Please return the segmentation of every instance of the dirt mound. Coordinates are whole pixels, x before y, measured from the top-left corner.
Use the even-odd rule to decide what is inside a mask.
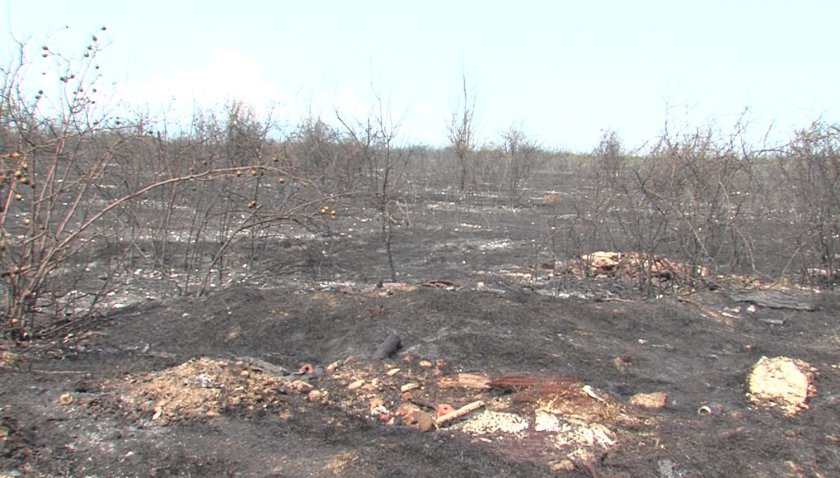
[[[509,458],[549,466],[562,462],[595,460],[597,450],[606,451],[625,438],[640,439],[627,431],[628,427],[638,428],[642,422],[638,411],[604,392],[573,378],[530,374],[501,374],[491,379],[489,375],[450,373],[451,365],[444,360],[433,361],[404,354],[399,361],[388,360],[367,362],[351,357],[321,367],[306,363],[292,373],[283,367],[255,359],[229,360],[197,358],[163,370],[104,381],[103,388],[119,397],[124,405],[160,426],[187,421],[208,421],[227,415],[270,413],[288,419],[292,413],[301,413],[289,399],[295,396],[303,397],[316,407],[324,407],[384,426],[413,428],[422,432],[436,431],[461,434]]]
[[[153,420],[162,425],[175,421],[218,417],[224,411],[247,410],[277,408],[283,403],[282,390],[289,385],[278,378],[256,369],[243,361],[232,362],[201,357],[162,371],[152,372],[136,376],[130,375],[118,381],[108,380],[104,388],[116,391],[123,402],[149,414]]]

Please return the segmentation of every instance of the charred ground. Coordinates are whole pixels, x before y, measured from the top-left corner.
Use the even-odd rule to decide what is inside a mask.
[[[403,283],[376,287],[386,274],[376,223],[349,214],[331,223],[329,233],[283,240],[262,255],[260,266],[235,277],[206,296],[158,297],[158,289],[139,272],[133,286],[112,297],[121,304],[108,314],[56,332],[18,356],[8,355],[0,380],[2,463],[5,476],[553,476],[833,476],[839,471],[837,414],[840,389],[835,324],[840,301],[835,293],[788,287],[781,292],[811,309],[775,308],[747,303],[730,288],[690,287],[643,299],[633,283],[616,277],[578,277],[540,255],[539,241],[554,210],[541,204],[515,208],[487,205],[462,206],[439,199],[414,208],[411,225],[397,229],[393,248]],[[807,361],[816,372],[808,409],[792,417],[753,404],[746,398],[748,373],[761,356],[788,356]],[[481,399],[488,410],[524,417],[528,423],[523,429],[490,428],[479,434],[460,421],[425,433],[410,424],[400,406],[414,403],[422,413],[443,401],[456,407]],[[446,389],[439,380],[466,372],[521,386]],[[579,408],[559,410],[522,379],[568,384],[564,397]],[[370,355],[388,335],[399,334],[403,348],[383,362],[369,362]],[[648,409],[629,403],[634,394],[666,392],[664,407]],[[560,427],[537,430],[536,413],[547,409],[562,420]],[[193,390],[221,392],[189,403],[183,396]],[[706,404],[721,404],[719,416],[697,413]],[[293,375],[303,363],[319,369],[318,375]],[[584,384],[606,403],[576,393]],[[218,386],[195,386],[196,380],[218,380]],[[589,429],[588,441],[571,438]],[[309,386],[322,395],[309,396]]]

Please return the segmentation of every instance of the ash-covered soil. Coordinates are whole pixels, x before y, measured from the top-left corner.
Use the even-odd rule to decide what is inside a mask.
[[[276,249],[264,251],[259,266],[232,274],[208,295],[166,298],[139,272],[132,287],[117,292],[113,313],[64,330],[52,340],[4,355],[0,383],[0,476],[290,476],[590,476],[595,477],[840,476],[840,335],[835,331],[840,300],[835,293],[760,284],[772,291],[763,295],[697,286],[642,300],[632,281],[614,277],[579,278],[558,264],[556,252],[546,246],[555,210],[541,204],[527,208],[463,207],[443,201],[414,205],[410,222],[397,230],[393,251],[401,283],[388,283],[375,223],[345,213],[325,234],[280,240]],[[764,357],[788,357],[806,363],[807,397],[790,412],[779,404],[749,394],[752,368]],[[376,348],[392,334],[400,337],[401,347],[383,360],[370,359]],[[460,408],[462,414],[451,421],[446,415]]]

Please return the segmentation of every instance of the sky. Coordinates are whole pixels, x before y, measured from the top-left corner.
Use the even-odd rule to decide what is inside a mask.
[[[593,150],[604,131],[615,131],[629,150],[654,142],[667,125],[671,132],[706,127],[728,134],[740,118],[756,142],[768,134],[772,141],[783,141],[815,120],[840,122],[840,2],[829,0],[746,0],[482,1],[428,0],[421,2],[349,0],[271,1],[94,1],[0,0],[0,64],[7,66],[15,54],[14,40],[26,41],[37,58],[42,43],[67,55],[81,54],[95,32],[106,47],[99,57],[102,87],[116,108],[144,111],[177,122],[188,118],[195,109],[210,110],[236,99],[290,127],[309,115],[335,124],[336,111],[349,118],[367,118],[380,102],[397,125],[402,142],[445,145],[448,118],[462,103],[462,77],[475,104],[475,137],[479,143],[496,142],[512,126],[546,148],[583,152]]]

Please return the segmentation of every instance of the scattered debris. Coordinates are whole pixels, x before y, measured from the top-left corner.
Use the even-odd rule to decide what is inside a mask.
[[[582,391],[587,395],[592,398],[600,402],[604,402],[607,400],[606,399],[602,397],[595,392],[590,385],[585,385],[582,387]]]
[[[812,311],[816,310],[816,305],[811,297],[807,297],[801,294],[797,294],[776,290],[763,290],[755,290],[743,291],[730,294],[730,298],[735,301],[748,303],[762,307],[766,307],[776,309],[785,309],[801,311]]]
[[[560,376],[546,376],[538,374],[523,374],[507,374],[497,377],[490,382],[491,387],[512,390],[516,392],[511,397],[512,401],[536,404],[539,408],[561,415],[573,415],[589,421],[614,420],[622,408],[621,403],[611,397],[604,392],[600,391],[589,385],[585,385],[575,378]]]
[[[415,382],[411,382],[403,385],[399,388],[401,392],[406,392],[420,388],[420,384]]]
[[[638,359],[631,355],[626,354],[614,358],[613,363],[614,367],[622,374],[627,372],[633,366],[637,365]]]
[[[391,334],[386,339],[377,349],[372,356],[372,360],[379,361],[391,356],[401,347],[401,338],[396,334]]]
[[[295,409],[292,403],[339,407],[345,412],[391,426],[405,425],[423,432],[430,432],[443,427],[506,446],[498,451],[514,457],[526,454],[529,447],[537,447],[528,460],[541,459],[545,464],[556,463],[558,452],[573,460],[585,455],[594,447],[605,448],[614,446],[618,440],[614,427],[641,423],[612,396],[572,377],[520,373],[499,375],[492,379],[483,373],[467,372],[444,374],[440,371],[449,365],[445,360],[419,359],[403,356],[404,366],[395,367],[384,358],[385,363],[352,360],[336,361],[324,368],[305,362],[294,372],[258,359],[236,360],[194,359],[168,369],[105,383],[105,389],[115,390],[119,399],[160,425],[186,420],[214,419],[225,413],[272,410],[280,416],[290,416]]]
[[[638,280],[641,275],[660,282],[675,282],[685,284],[690,284],[697,278],[709,277],[710,272],[707,268],[700,266],[695,266],[659,256],[638,252],[597,251],[583,256],[579,259],[571,261],[556,269],[563,270],[577,276],[587,276],[591,277],[606,276],[614,277],[626,280]]]
[[[725,414],[726,409],[725,405],[717,402],[713,402],[702,406],[698,408],[698,414],[703,415],[708,415],[717,416]]]
[[[289,386],[293,390],[294,390],[300,393],[307,394],[315,389],[310,383],[298,379],[291,382]]]
[[[560,195],[557,193],[548,193],[543,196],[543,204],[547,205],[554,204],[558,203],[560,200]]]
[[[419,409],[416,405],[411,404],[407,405],[403,405],[398,409],[397,414],[402,417],[403,423],[417,429],[422,432],[427,432],[435,429],[436,421],[432,415]]]
[[[666,406],[668,395],[664,392],[654,392],[650,393],[638,393],[632,396],[629,401],[634,405],[649,409],[659,409]]]
[[[444,426],[479,409],[485,405],[483,401],[474,401],[464,406],[438,417],[436,421],[438,426]]]
[[[815,370],[805,361],[781,356],[772,358],[762,357],[753,368],[748,380],[749,398],[755,405],[780,408],[784,414],[790,416],[808,408],[807,402],[810,395],[814,393],[813,379]]]
[[[322,401],[325,397],[324,393],[319,390],[311,390],[308,394],[307,396],[308,400],[314,402],[318,402]]]
[[[459,373],[452,375],[444,376],[438,379],[438,388],[463,388],[479,390],[486,390],[490,388],[490,378],[483,374],[473,373]]]
[[[665,458],[658,461],[657,466],[657,470],[660,478],[676,478],[683,475],[679,473],[675,472],[675,466],[673,462],[669,459]]]
[[[3,350],[0,350],[0,368],[10,368],[20,363],[20,357],[18,354]]]
[[[288,380],[253,369],[249,363],[242,361],[232,361],[199,358],[190,360],[172,368],[136,376],[128,376],[121,380],[106,381],[105,387],[118,390],[121,401],[151,415],[152,419],[163,425],[176,421],[192,419],[217,417],[225,409],[251,411],[279,406],[283,403],[282,392],[289,384]]]
[[[411,292],[416,290],[417,286],[403,282],[381,282],[377,284],[377,288],[381,288],[387,291]]]
[[[443,280],[430,280],[420,285],[424,287],[441,289],[445,290],[454,291],[461,289],[461,286],[452,282]]]
[[[561,428],[561,422],[559,416],[544,410],[537,410],[535,413],[534,430],[539,432],[543,431],[548,432],[558,432]]]
[[[482,435],[498,433],[515,434],[525,431],[529,426],[528,420],[524,417],[514,413],[485,410],[484,412],[475,415],[459,426],[460,431],[474,435]]]

